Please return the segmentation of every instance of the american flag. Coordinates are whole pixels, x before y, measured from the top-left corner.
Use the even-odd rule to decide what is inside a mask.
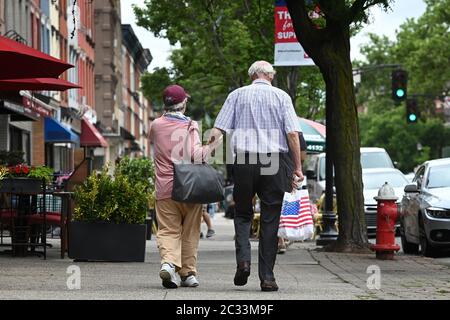
[[[311,211],[311,205],[309,200],[309,196],[302,196],[299,200],[291,202],[283,201],[282,210],[279,227],[290,228],[300,228],[304,226],[309,224],[313,224],[313,221]]]

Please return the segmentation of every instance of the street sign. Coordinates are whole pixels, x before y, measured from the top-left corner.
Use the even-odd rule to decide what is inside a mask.
[[[277,66],[310,66],[315,65],[313,61],[306,53],[298,41],[295,32],[292,20],[285,2],[277,0],[275,6],[275,42],[274,65]]]

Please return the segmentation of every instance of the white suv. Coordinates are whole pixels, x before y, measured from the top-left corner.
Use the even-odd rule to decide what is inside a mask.
[[[316,202],[321,196],[325,189],[325,153],[316,154],[310,155],[306,165],[306,169],[307,183],[311,201]],[[372,168],[394,168],[394,164],[384,148],[368,147],[364,147],[360,149],[361,157],[361,164],[363,169]]]

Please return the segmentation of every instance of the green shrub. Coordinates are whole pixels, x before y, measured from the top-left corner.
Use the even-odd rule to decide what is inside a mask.
[[[148,204],[148,208],[154,208],[155,204],[155,172],[154,165],[152,161],[146,158],[137,158],[131,159],[128,157],[124,157],[116,166],[115,175],[122,174],[127,176],[132,185],[139,183],[142,183],[145,187],[147,200]]]
[[[120,161],[116,167],[116,174],[118,173],[126,175],[132,184],[139,182],[143,183],[150,193],[154,189],[154,181],[155,179],[154,166],[152,161],[148,159],[144,158],[137,158],[131,159],[127,156],[120,160]]]
[[[114,223],[143,224],[147,215],[147,207],[148,203],[146,186],[141,182],[137,182],[133,183],[127,176],[116,171],[113,178],[108,173],[108,167],[106,167],[99,173],[94,173],[89,176],[83,184],[75,188],[74,196],[76,205],[73,220],[78,221],[97,222],[102,221]]]

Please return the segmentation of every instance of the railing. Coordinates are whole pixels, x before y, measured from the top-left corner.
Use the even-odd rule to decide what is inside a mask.
[[[14,40],[18,42],[26,45],[28,44],[26,40],[19,34],[14,30],[9,30],[3,35],[6,37],[10,39]]]

